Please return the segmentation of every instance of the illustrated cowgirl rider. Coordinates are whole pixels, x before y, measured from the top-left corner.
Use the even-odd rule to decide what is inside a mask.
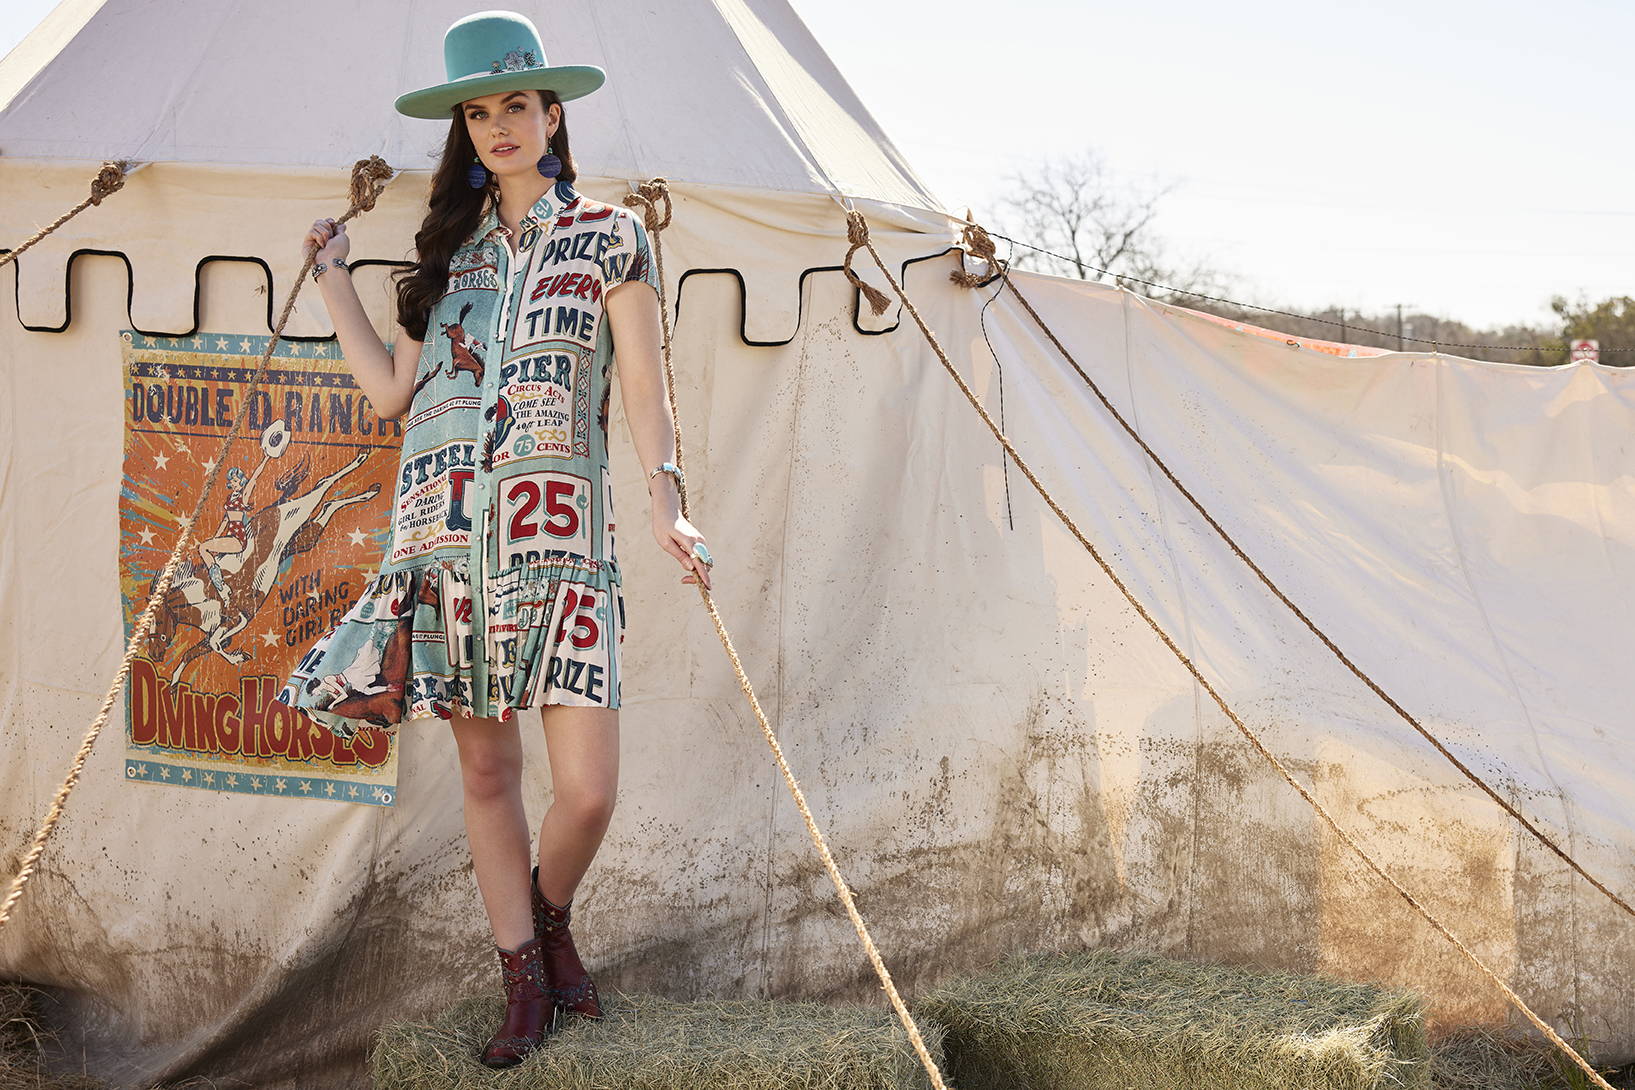
[[[213,537],[198,544],[197,550],[207,569],[211,583],[220,596],[224,621],[232,607],[230,591],[221,575],[220,558],[244,553],[248,543],[248,517],[252,508],[248,497],[267,461],[263,460],[249,476],[240,467],[232,466],[226,470],[228,494],[223,504],[223,518]]]

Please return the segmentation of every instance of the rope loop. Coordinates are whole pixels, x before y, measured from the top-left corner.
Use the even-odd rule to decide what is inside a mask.
[[[656,233],[670,226],[673,210],[673,206],[667,179],[660,176],[640,184],[634,192],[625,196],[622,203],[627,207],[635,208],[639,206],[644,210],[644,225],[649,233]],[[655,206],[661,200],[663,204],[663,213],[661,218]]]

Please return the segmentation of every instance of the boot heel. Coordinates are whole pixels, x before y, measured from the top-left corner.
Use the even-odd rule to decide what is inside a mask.
[[[600,1020],[603,1016],[595,983],[579,959],[569,928],[572,901],[559,907],[544,897],[538,886],[538,865],[532,869],[530,882],[535,936],[541,943],[549,994],[554,1002],[564,1013],[571,1012],[589,1020]]]

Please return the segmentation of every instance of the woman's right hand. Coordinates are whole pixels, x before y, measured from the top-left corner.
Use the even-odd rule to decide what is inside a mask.
[[[317,249],[315,259],[330,262],[337,258],[344,259],[349,255],[350,241],[345,229],[345,225],[332,218],[318,219],[303,240],[303,257]]]

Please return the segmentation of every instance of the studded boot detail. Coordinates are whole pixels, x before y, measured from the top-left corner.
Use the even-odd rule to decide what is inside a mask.
[[[530,1051],[538,1047],[556,1027],[556,1005],[551,997],[543,957],[543,945],[536,936],[513,950],[495,947],[500,961],[507,1003],[504,1021],[484,1047],[481,1057],[482,1064],[495,1068],[510,1067],[522,1062]]]
[[[590,1019],[600,1019],[602,1015],[597,988],[577,954],[569,929],[572,901],[559,907],[542,894],[538,886],[538,865],[533,868],[530,882],[536,939],[540,939],[550,995],[562,1012],[573,1012]]]

